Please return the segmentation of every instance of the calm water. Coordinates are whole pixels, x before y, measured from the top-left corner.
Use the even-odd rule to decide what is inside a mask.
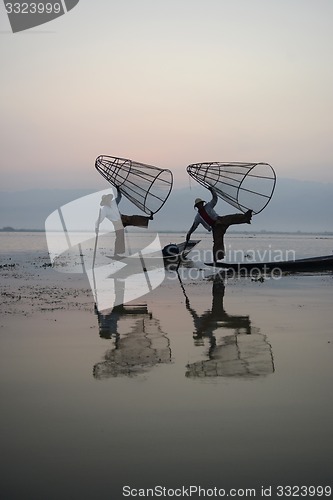
[[[170,272],[160,287],[131,304],[97,314],[87,278],[83,275],[62,274],[49,267],[44,234],[0,234],[1,264],[16,264],[0,270],[2,301],[0,327],[1,359],[1,499],[59,499],[122,498],[122,487],[153,488],[159,485],[171,488],[193,485],[208,488],[254,488],[259,499],[262,486],[273,486],[272,498],[276,498],[276,485],[332,486],[333,405],[331,395],[333,368],[332,300],[333,296],[332,274],[286,276],[279,280],[256,281],[236,279],[225,282],[210,274],[196,281],[184,271],[181,282]],[[332,237],[292,235],[228,235],[227,244],[245,251],[295,251],[297,257],[331,254],[333,247]],[[181,235],[162,234],[162,244],[182,241]],[[204,235],[198,249],[210,248],[210,238]],[[143,236],[135,235],[138,247]]]
[[[309,257],[319,255],[327,255],[333,253],[333,236],[322,234],[311,235],[297,234],[241,234],[227,233],[226,242],[226,253],[228,257],[235,251],[241,250],[245,253],[256,251],[267,257],[277,255],[278,252],[284,252],[286,256],[294,250],[296,258]],[[23,252],[47,253],[47,247],[46,238],[44,233],[19,233],[15,232],[11,233],[0,233],[0,255],[20,253]],[[178,243],[184,240],[186,234],[172,233],[160,233],[160,238],[162,246],[170,243]],[[211,236],[207,233],[203,233],[195,232],[192,238],[201,240],[198,250],[203,250],[211,248]],[[133,249],[139,248],[146,237],[147,232],[143,230],[139,233],[131,233],[134,242]]]

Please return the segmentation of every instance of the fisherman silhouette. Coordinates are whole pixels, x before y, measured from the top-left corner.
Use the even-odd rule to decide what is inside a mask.
[[[232,225],[245,223],[250,224],[252,216],[252,210],[249,210],[245,213],[243,213],[220,216],[215,212],[214,208],[217,203],[218,199],[217,195],[214,189],[212,187],[208,189],[212,192],[212,199],[206,204],[202,199],[198,198],[195,201],[194,206],[198,211],[193,223],[186,236],[186,241],[190,240],[191,235],[201,223],[202,226],[213,234],[213,256],[214,262],[224,258],[225,254],[224,243],[224,236],[228,228]]]
[[[121,192],[117,188],[117,195],[116,199],[112,193],[102,196],[100,203],[101,209],[100,209],[98,218],[96,221],[95,226],[96,238],[97,236],[101,222],[106,218],[111,221],[114,227],[116,237],[115,238],[115,242],[114,255],[121,255],[125,253],[125,244],[124,227],[131,226],[148,228],[149,221],[153,219],[153,215],[148,216],[134,215],[125,215],[120,213],[118,206],[122,197]]]

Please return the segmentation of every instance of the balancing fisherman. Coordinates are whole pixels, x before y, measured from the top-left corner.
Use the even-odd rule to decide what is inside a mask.
[[[218,260],[222,260],[225,256],[224,241],[224,236],[227,230],[230,225],[246,223],[251,224],[252,210],[248,210],[245,214],[242,213],[230,215],[220,216],[215,212],[214,208],[218,200],[216,192],[213,188],[209,188],[212,194],[212,198],[210,202],[207,203],[198,197],[195,201],[194,208],[197,208],[198,213],[196,215],[193,223],[186,236],[186,242],[188,242],[192,233],[196,230],[200,223],[209,231],[212,231],[213,237],[213,258],[215,264]]]
[[[110,220],[113,224],[116,236],[114,253],[117,255],[121,255],[125,253],[125,246],[124,227],[131,226],[142,227],[147,228],[150,220],[153,220],[153,213],[149,216],[135,215],[124,215],[119,212],[118,205],[121,200],[121,192],[117,188],[117,195],[116,199],[112,194],[103,195],[100,202],[100,206],[102,207],[99,212],[99,216],[95,224],[96,235],[98,235],[99,227],[100,223],[106,218]]]

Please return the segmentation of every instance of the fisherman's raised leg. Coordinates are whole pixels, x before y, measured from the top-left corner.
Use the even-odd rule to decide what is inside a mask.
[[[249,224],[251,223],[252,215],[252,210],[249,210],[245,213],[234,214],[223,216],[219,216],[218,218],[218,222],[223,224],[224,225],[228,226],[236,224],[248,223]]]

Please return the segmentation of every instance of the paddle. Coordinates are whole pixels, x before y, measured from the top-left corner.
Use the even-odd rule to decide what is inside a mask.
[[[97,228],[96,231],[96,235],[94,251],[93,257],[92,268],[94,268],[96,255],[97,245],[99,231],[100,219],[101,213],[101,209],[99,209],[98,222]]]

